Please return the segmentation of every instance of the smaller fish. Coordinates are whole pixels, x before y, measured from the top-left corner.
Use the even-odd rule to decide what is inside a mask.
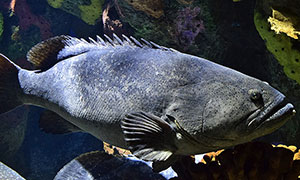
[[[81,155],[77,157],[64,166],[57,174],[53,180],[64,180],[68,179],[73,180],[97,180],[101,179],[109,180],[122,179],[139,180],[143,179],[152,180],[167,180],[162,175],[153,172],[149,166],[143,162],[129,159],[124,157],[116,157],[112,155],[106,153],[102,151],[93,151]]]
[[[25,178],[24,178],[15,171],[6,165],[4,163],[0,162],[0,180],[25,180]]]

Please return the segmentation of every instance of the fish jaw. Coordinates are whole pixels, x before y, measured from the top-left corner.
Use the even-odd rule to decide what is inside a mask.
[[[293,105],[289,103],[286,103],[285,98],[281,93],[273,101],[266,105],[262,108],[250,113],[250,115],[238,125],[234,128],[239,129],[240,136],[232,136],[219,137],[215,136],[213,137],[202,134],[203,138],[206,138],[207,146],[212,148],[219,149],[224,148],[243,143],[248,142],[256,138],[272,133],[286,123],[296,112]],[[243,128],[245,130],[242,132]]]
[[[248,131],[260,131],[264,128],[264,135],[272,132],[282,126],[289,118],[293,116],[296,112],[293,105],[290,103],[286,103],[285,98],[285,96],[281,95],[280,95],[275,98],[273,102],[269,103],[269,105],[265,107],[267,108],[257,110],[250,115],[247,120]]]
[[[206,144],[205,141],[195,139],[194,137],[190,135],[181,128],[176,127],[180,130],[180,134],[182,134],[182,138],[178,139],[177,147],[179,147],[176,153],[183,155],[198,154],[216,150],[247,142],[264,135],[271,133],[279,128],[287,122],[291,117],[295,115],[296,112],[293,105],[290,103],[285,103],[285,98],[281,96],[277,101],[270,104],[264,111],[258,110],[251,114],[248,119],[249,122],[246,125],[249,128],[245,131],[247,135],[241,135],[239,139],[222,138],[214,137],[209,137],[202,134],[202,139],[206,139]],[[219,143],[208,143],[209,142],[217,142]],[[255,117],[250,116],[255,114]],[[240,124],[244,126],[246,124]]]
[[[213,98],[207,100],[204,111],[200,108],[196,109],[189,107],[193,110],[192,112],[200,112],[199,114],[195,113],[195,118],[191,120],[187,119],[181,120],[182,115],[178,116],[170,110],[166,113],[173,113],[174,119],[178,120],[178,125],[189,135],[186,141],[181,141],[178,145],[179,147],[177,153],[184,154],[195,154],[207,152],[225,148],[250,141],[254,139],[271,133],[282,126],[291,117],[295,114],[294,106],[292,104],[285,102],[285,96],[281,93],[267,84],[257,80],[253,81],[254,83],[248,88],[237,89],[240,99],[236,98],[237,94],[229,96],[222,101],[218,98],[211,97]],[[249,91],[257,88],[261,94],[259,101],[252,100]],[[222,94],[231,91],[221,91],[227,87],[218,88],[217,93]],[[199,131],[195,130],[194,126],[195,122],[199,122]],[[223,111],[223,109],[227,110],[227,106],[237,108],[232,108],[234,111]],[[205,112],[207,115],[201,115],[201,112]],[[213,112],[217,116],[210,116]],[[190,115],[192,111],[187,111]],[[205,111],[206,107],[209,111]],[[191,139],[194,143],[191,144]]]

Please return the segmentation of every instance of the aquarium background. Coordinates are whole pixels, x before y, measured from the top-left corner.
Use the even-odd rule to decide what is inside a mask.
[[[290,144],[300,147],[300,131],[299,127],[300,105],[300,53],[298,36],[299,32],[300,2],[291,0],[233,0],[0,0],[0,52],[7,56],[22,67],[29,69],[35,69],[26,59],[26,53],[33,46],[41,41],[54,36],[64,34],[86,39],[90,37],[95,39],[97,35],[103,37],[104,32],[111,37],[113,32],[119,36],[124,35],[145,39],[180,51],[199,56],[232,68],[249,75],[268,82],[287,96],[288,100],[292,102],[298,112],[286,125],[270,135],[259,139],[268,142]],[[76,133],[64,135],[47,134],[40,130],[38,121],[44,109],[30,106],[24,106],[0,116],[0,161],[4,162],[28,179],[52,179],[65,164],[82,153],[102,149],[103,143],[86,133]],[[276,24],[276,20],[286,22],[282,24]],[[290,25],[296,29],[291,30]]]

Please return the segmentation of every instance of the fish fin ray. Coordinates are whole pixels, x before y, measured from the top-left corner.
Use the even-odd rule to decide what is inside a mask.
[[[97,37],[97,43],[101,45],[102,46],[106,46],[106,44],[104,40],[99,36],[97,34],[96,39]]]
[[[58,62],[64,59],[62,58],[58,58],[58,55],[61,50],[66,46],[65,41],[71,39],[71,37],[70,36],[60,35],[62,36],[58,36],[48,39],[37,44],[30,49],[27,54],[27,60],[32,63],[35,67],[37,69],[42,71],[46,70],[50,68]]]
[[[165,161],[173,154],[172,152],[167,150],[163,150],[157,151],[153,150],[153,148],[145,148],[143,149],[142,149],[133,153],[136,157],[141,157],[141,159],[149,161]]]
[[[131,46],[129,47],[149,48],[158,49],[166,51],[175,51],[173,50],[156,44],[152,42],[149,42],[142,38],[140,42],[133,37],[129,38],[123,34],[121,38],[114,34],[112,38],[105,34],[104,35],[104,39],[96,35],[96,40],[89,38],[89,42],[82,38],[78,39],[78,38],[65,35],[57,36],[46,40],[39,43],[30,49],[27,55],[27,60],[35,66],[36,70],[45,71],[49,69],[57,63],[66,59],[70,57],[77,56],[89,51],[95,50],[99,50],[99,48],[112,47],[120,46],[125,47]]]
[[[49,110],[46,110],[41,114],[39,122],[39,126],[41,130],[47,133],[54,134],[62,134],[76,132],[81,132],[82,130],[76,126],[66,120],[54,112],[53,112]]]
[[[114,42],[108,35],[104,34],[104,36],[107,42],[108,42],[112,45],[114,45]]]
[[[142,49],[143,46],[139,41],[134,38],[135,37],[130,36],[131,42],[138,46],[139,47],[141,47]]]
[[[153,48],[152,44],[146,40],[142,38],[141,39],[141,40],[144,44],[150,48]]]
[[[113,32],[114,41],[115,39],[115,44],[119,43],[117,44],[122,45],[123,45],[123,41],[114,33]]]
[[[121,125],[122,130],[125,137],[125,140],[129,148],[134,155],[141,159],[149,161],[164,161],[168,159],[177,149],[175,144],[176,134],[175,130],[166,122],[160,118],[156,116],[149,113],[141,112],[133,113],[129,114],[122,120]]]

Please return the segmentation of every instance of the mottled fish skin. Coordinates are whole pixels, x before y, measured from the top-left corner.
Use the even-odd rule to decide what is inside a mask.
[[[26,180],[16,172],[1,162],[0,163],[0,179],[3,180]]]
[[[164,169],[177,159],[179,155],[188,155],[212,151],[245,142],[272,132],[284,124],[294,112],[293,106],[284,102],[285,96],[265,82],[253,78],[229,68],[219,65],[205,59],[183,53],[147,42],[143,45],[133,38],[129,39],[125,36],[123,41],[117,38],[104,41],[100,38],[96,41],[89,42],[72,37],[62,36],[37,45],[30,51],[28,57],[38,63],[39,53],[44,51],[55,60],[53,64],[49,63],[41,66],[40,70],[31,71],[20,68],[5,57],[1,57],[5,62],[0,61],[0,71],[2,66],[6,66],[18,73],[18,80],[20,89],[15,90],[19,101],[24,104],[30,104],[46,108],[56,113],[82,130],[89,133],[106,142],[124,148],[130,148],[135,155],[145,160],[166,161],[166,164],[157,164],[157,169]],[[44,48],[44,44],[54,41],[61,49]],[[12,103],[10,107],[19,103],[7,98]],[[0,106],[0,110],[4,111],[9,108]],[[15,84],[7,84],[6,88],[11,88]],[[0,78],[0,87],[4,86]],[[11,77],[15,77],[12,72]]]
[[[106,47],[99,47],[87,52],[60,62],[47,71],[38,73],[21,69],[19,75],[21,86],[27,96],[23,97],[24,103],[42,106],[54,111],[84,130],[105,141],[125,148],[124,138],[120,126],[120,122],[126,113],[140,111],[152,112],[159,116],[163,114],[168,105],[172,100],[172,93],[176,88],[193,83],[197,83],[198,73],[194,73],[206,67],[199,68],[203,62],[197,60],[199,58],[172,51],[161,50],[149,48],[141,48],[134,46],[110,46]]]

